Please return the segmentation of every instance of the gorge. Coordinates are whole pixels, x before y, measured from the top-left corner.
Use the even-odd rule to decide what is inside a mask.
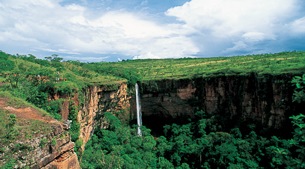
[[[116,159],[111,159],[117,155],[111,154],[130,144],[138,146],[138,150],[144,154],[159,151],[156,147],[162,145],[159,141],[173,141],[171,135],[164,136],[164,126],[174,129],[176,124],[182,129],[201,120],[196,112],[204,112],[210,118],[217,120],[216,128],[222,127],[219,132],[208,128],[207,133],[201,139],[216,137],[213,133],[221,137],[228,137],[232,129],[238,128],[242,135],[251,126],[259,136],[289,138],[293,135],[293,126],[289,117],[304,112],[302,103],[295,102],[293,99],[296,88],[296,82],[292,83],[294,77],[304,75],[304,56],[302,52],[281,54],[225,58],[207,59],[155,60],[151,61],[141,60],[113,63],[86,63],[47,61],[24,56],[18,57],[5,55],[7,64],[12,66],[1,70],[0,97],[1,122],[0,131],[6,131],[12,117],[16,116],[17,121],[10,130],[18,131],[16,136],[10,137],[1,133],[1,142],[7,148],[1,149],[0,165],[13,165],[16,169],[27,165],[31,168],[78,168],[88,160],[87,150],[92,154],[99,153],[101,160],[107,157],[113,166],[116,160],[132,160],[126,156]],[[45,133],[37,134],[35,127],[30,127],[30,133],[36,133],[34,136],[21,134],[23,125],[36,126],[36,120],[48,121],[45,126],[49,129]],[[20,116],[10,108],[19,109],[17,102],[12,105],[16,98],[23,100],[21,108],[26,111]],[[202,153],[198,156],[188,155],[197,159],[196,164],[189,164],[195,166],[202,165]],[[168,160],[162,161],[171,166],[180,166],[178,154],[171,165]],[[23,122],[25,118],[34,112],[38,112],[33,121]],[[33,150],[35,158],[24,155],[28,150]],[[133,128],[126,127],[136,125],[136,135],[142,138],[132,136]],[[165,153],[160,150],[158,156],[167,156],[170,161],[169,152]],[[97,151],[90,149],[95,146],[107,146]],[[12,148],[17,151],[8,155],[8,148]],[[198,147],[203,146],[197,139],[193,138]],[[54,70],[60,70],[62,77],[58,77]],[[193,133],[199,132],[196,126],[191,129]],[[125,151],[130,153],[135,150],[129,147]],[[191,152],[197,148],[193,147],[185,152]],[[102,164],[107,164],[107,161],[97,161]],[[115,135],[125,133],[122,138]],[[203,153],[204,147],[197,151]],[[129,168],[137,166],[135,162],[129,162],[135,166]],[[126,164],[117,163],[118,167]],[[18,139],[26,141],[18,143]],[[187,143],[188,138],[181,142]],[[10,157],[17,160],[10,161]],[[156,156],[151,154],[146,157]],[[24,69],[23,73],[18,69]],[[27,102],[34,104],[29,106]],[[119,146],[118,141],[123,144]],[[114,146],[109,143],[118,144]],[[26,148],[21,147],[26,144]]]
[[[266,129],[284,129],[289,122],[288,117],[292,115],[292,112],[302,112],[302,108],[300,104],[292,103],[292,96],[294,88],[291,84],[291,79],[296,75],[290,74],[283,74],[275,76],[271,75],[258,75],[252,72],[252,74],[241,76],[224,76],[203,78],[172,80],[148,81],[140,84],[142,117],[143,117],[143,124],[150,128],[157,133],[154,129],[162,130],[163,125],[181,121],[182,119],[193,118],[196,111],[201,110],[209,114],[216,114],[220,115],[232,125],[231,127],[236,126],[250,122]],[[97,92],[94,88],[90,92],[89,104],[96,103],[88,107],[96,107],[95,112],[101,112],[97,109],[103,109],[103,112],[112,110],[125,112],[121,116],[126,121],[137,120],[137,114],[135,94],[128,95],[127,90],[127,85],[123,83],[117,90]],[[83,116],[91,119],[81,124],[86,128],[83,133],[90,133],[93,127],[87,127],[93,124],[94,114]],[[115,108],[110,106],[115,104]]]

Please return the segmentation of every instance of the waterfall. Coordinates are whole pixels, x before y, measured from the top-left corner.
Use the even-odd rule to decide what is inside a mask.
[[[137,120],[138,128],[137,132],[139,136],[142,136],[141,128],[142,124],[142,120],[141,105],[140,100],[139,87],[137,83],[135,84],[136,96],[136,104],[137,116]]]

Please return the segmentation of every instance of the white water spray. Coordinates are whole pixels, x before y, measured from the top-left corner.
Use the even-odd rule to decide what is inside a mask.
[[[140,100],[139,87],[137,83],[135,84],[136,96],[136,102],[137,116],[137,120],[138,128],[137,132],[139,136],[142,136],[141,128],[142,124],[142,120],[141,105]]]

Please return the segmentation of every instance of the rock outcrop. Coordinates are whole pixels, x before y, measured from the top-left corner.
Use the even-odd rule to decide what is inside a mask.
[[[13,135],[6,135],[6,137],[1,137],[0,141],[1,145],[0,156],[0,166],[6,165],[7,163],[13,165],[8,168],[30,168],[37,169],[42,168],[46,169],[50,168],[55,169],[76,169],[80,168],[78,158],[74,150],[74,144],[71,140],[71,136],[62,123],[52,118],[40,110],[20,101],[18,106],[15,105],[11,98],[0,98],[0,107],[2,120],[5,122],[6,117],[12,118],[10,122],[15,122],[10,124],[10,128],[5,128],[11,133],[16,133]]]
[[[289,120],[288,119],[292,112],[296,112],[301,109],[292,102],[293,87],[290,82],[294,74],[270,75],[260,75],[253,73],[248,75],[222,76],[216,76],[214,77],[172,80],[147,81],[140,84],[141,97],[143,120],[144,125],[150,123],[153,125],[160,125],[160,130],[162,130],[162,126],[167,122],[171,123],[180,118],[181,119],[193,118],[196,111],[201,110],[209,114],[216,114],[236,125],[248,121],[258,124],[265,128],[281,129]],[[80,101],[77,95],[74,95],[73,101],[82,108],[78,113],[78,121],[81,125],[80,130],[80,138],[83,142],[82,150],[89,139],[95,127],[103,128],[107,127],[102,118],[103,113],[108,112],[116,112],[119,118],[128,122],[136,118],[136,112],[135,99],[132,94],[133,89],[129,89],[130,93],[127,93],[127,84],[123,83],[114,87],[98,86],[91,86],[84,90],[84,101]],[[68,111],[67,105],[62,107],[67,110],[61,112]]]
[[[80,167],[77,155],[74,151],[74,143],[70,139],[70,134],[63,129],[62,125],[58,123],[54,124],[50,127],[52,127],[52,132],[46,135],[40,135],[35,137],[31,139],[19,140],[4,147],[4,156],[6,153],[6,151],[10,151],[14,150],[16,152],[12,155],[16,162],[13,168],[23,168],[28,167],[34,169],[41,169],[39,168],[48,169],[50,168],[55,169],[79,169]],[[15,149],[19,149],[18,151]],[[1,159],[0,162],[1,165]]]
[[[90,87],[85,90],[84,103],[82,106],[82,108],[78,113],[78,122],[80,122],[80,140],[81,138],[83,142],[82,149],[83,151],[85,145],[88,141],[93,131],[94,125],[94,121],[96,114],[98,111],[99,104],[99,100],[101,96],[101,92],[104,90],[101,87],[93,86],[91,87]]]
[[[40,142],[39,153],[36,154],[36,158],[40,160],[35,164],[31,166],[31,168],[56,169],[80,169],[80,167],[77,155],[74,151],[74,144],[75,143],[71,142],[70,136],[68,132],[63,130],[62,127],[56,127],[58,128],[54,131],[52,135],[46,137],[47,142],[45,145],[41,145],[41,140]]]
[[[82,108],[78,113],[78,120],[81,124],[80,131],[80,137],[83,141],[82,151],[84,147],[88,140],[89,140],[95,126],[103,127],[103,121],[104,120],[100,119],[102,114],[106,112],[120,112],[119,116],[123,119],[129,121],[129,107],[130,109],[129,98],[127,92],[127,84],[123,83],[116,88],[109,88],[105,86],[92,86],[86,89],[85,94],[84,101],[84,105],[83,103]]]
[[[210,114],[217,114],[232,121],[232,123],[239,123],[248,120],[269,128],[279,129],[286,123],[291,113],[300,110],[292,101],[293,87],[290,82],[294,75],[289,74],[277,75],[258,75],[253,73],[249,75],[223,76],[203,78],[172,80],[150,81],[146,82],[141,85],[142,96],[141,100],[142,106],[142,117],[159,116],[159,120],[164,120],[175,119],[181,117],[193,117],[195,111],[202,110]],[[132,110],[133,118],[135,118],[135,110],[134,101],[132,101]]]

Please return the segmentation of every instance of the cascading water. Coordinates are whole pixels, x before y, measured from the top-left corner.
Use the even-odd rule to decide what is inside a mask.
[[[140,100],[139,87],[137,83],[135,84],[136,96],[136,104],[137,116],[137,120],[138,128],[137,132],[139,136],[142,136],[141,128],[142,124],[142,120],[141,105]]]

